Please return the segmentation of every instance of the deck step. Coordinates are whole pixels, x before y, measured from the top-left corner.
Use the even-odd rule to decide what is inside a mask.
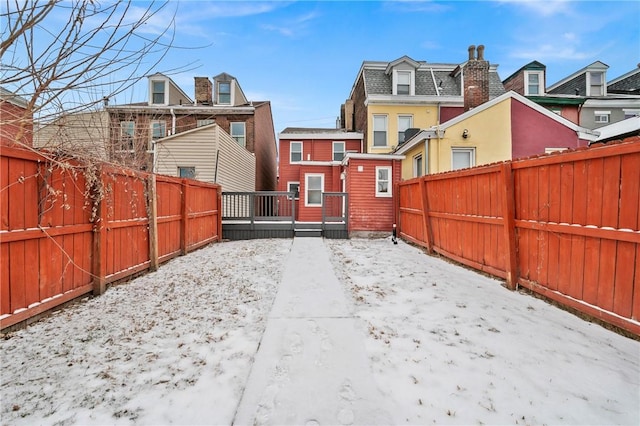
[[[294,233],[295,237],[322,237],[322,229],[314,228],[298,228],[293,231],[295,232]]]

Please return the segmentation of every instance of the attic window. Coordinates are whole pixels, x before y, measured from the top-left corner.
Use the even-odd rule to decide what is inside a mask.
[[[152,81],[152,104],[165,104],[165,81]]]
[[[534,71],[525,72],[526,77],[525,96],[531,96],[542,95],[544,92],[543,81],[543,73]]]
[[[228,82],[220,82],[218,85],[218,103],[221,104],[231,104],[231,84]]]
[[[415,78],[415,73],[411,70],[393,70],[393,95],[413,95],[415,92],[414,86]]]
[[[605,96],[604,83],[604,72],[589,72],[587,81],[588,87],[588,91],[587,96]]]

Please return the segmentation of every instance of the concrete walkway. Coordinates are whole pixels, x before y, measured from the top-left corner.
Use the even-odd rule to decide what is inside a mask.
[[[364,337],[352,315],[352,307],[345,297],[342,286],[336,277],[329,259],[328,252],[321,238],[294,238],[293,244],[276,298],[242,398],[234,420],[234,425],[368,425],[393,423],[387,402],[372,378],[364,348]]]

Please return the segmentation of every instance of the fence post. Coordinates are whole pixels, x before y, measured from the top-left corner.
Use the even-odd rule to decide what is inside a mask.
[[[221,186],[218,186],[217,191],[217,206],[218,212],[217,217],[218,237],[218,241],[222,241],[223,237],[222,220],[222,190]]]
[[[423,175],[419,182],[422,205],[423,215],[423,227],[426,246],[427,251],[430,255],[433,251],[433,244],[432,231],[430,226],[429,215],[429,207],[427,193],[427,188],[426,179]]]
[[[98,166],[96,171],[97,177],[96,184],[92,190],[92,194],[93,202],[96,203],[96,211],[94,219],[93,234],[93,263],[92,267],[93,281],[93,295],[102,295],[106,290],[106,260],[107,238],[107,201],[106,199],[107,195],[106,184],[102,166]]]
[[[188,220],[187,197],[188,182],[186,179],[182,179],[181,182],[181,221],[180,244],[181,250],[181,254],[184,255],[187,253],[187,234],[188,228],[187,224]]]
[[[502,179],[504,188],[502,209],[503,211],[504,243],[506,252],[505,260],[506,283],[508,288],[512,290],[516,290],[519,276],[517,263],[515,223],[515,197],[514,182],[511,162],[504,162],[501,168]]]
[[[152,173],[149,176],[147,182],[148,217],[149,222],[148,226],[149,232],[149,245],[150,267],[150,271],[156,271],[158,268],[158,234],[157,211],[157,194],[156,175]]]

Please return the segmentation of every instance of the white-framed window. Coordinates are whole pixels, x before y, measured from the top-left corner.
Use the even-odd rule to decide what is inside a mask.
[[[396,92],[397,95],[409,95],[411,86],[411,71],[397,71]]]
[[[291,141],[290,144],[290,163],[295,163],[300,162],[302,161],[303,149],[303,143],[299,141]]]
[[[413,177],[419,177],[423,175],[424,173],[423,158],[422,153],[419,154],[413,157]]]
[[[324,190],[324,174],[305,174],[305,206],[312,207],[318,207],[322,206],[322,194]]]
[[[287,191],[290,192],[294,192],[295,194],[294,198],[297,200],[298,198],[299,200],[299,194],[300,182],[288,182],[287,185]]]
[[[525,96],[533,95],[535,96],[544,94],[544,75],[542,71],[525,71]]]
[[[166,97],[166,80],[151,80],[151,105],[165,105],[168,103]]]
[[[375,197],[392,197],[392,183],[391,179],[392,175],[392,166],[376,166],[376,188]]]
[[[233,139],[240,145],[244,147],[246,146],[245,122],[230,122],[230,134]]]
[[[399,115],[398,118],[398,145],[405,141],[405,131],[413,126],[413,117],[409,115]]]
[[[601,71],[592,71],[587,73],[587,96],[602,96],[606,95],[605,77],[605,73]]]
[[[194,179],[196,175],[196,168],[193,166],[178,166],[178,176],[182,178],[187,178]]]
[[[387,147],[387,115],[373,115],[373,131],[374,135],[373,146],[376,147]]]
[[[609,123],[611,111],[595,111],[594,114],[594,119],[595,123]]]
[[[231,82],[218,82],[218,89],[217,93],[218,95],[218,104],[223,104],[227,105],[231,104]]]
[[[332,151],[332,155],[333,161],[342,161],[344,157],[345,153],[345,142],[343,141],[334,141],[333,144]]]
[[[208,125],[215,123],[215,120],[213,119],[198,119],[197,122],[197,127],[200,127]]]
[[[638,116],[640,116],[640,109],[623,109],[624,115],[624,119],[632,118]]]
[[[451,148],[451,159],[452,157],[451,168],[452,170],[456,170],[475,166],[475,148]]]
[[[134,151],[135,121],[120,121],[120,134],[121,150],[126,151]]]
[[[166,136],[166,122],[159,120],[154,120],[150,122],[151,132],[151,137],[148,146],[148,150],[153,150],[153,141],[162,138]]]

